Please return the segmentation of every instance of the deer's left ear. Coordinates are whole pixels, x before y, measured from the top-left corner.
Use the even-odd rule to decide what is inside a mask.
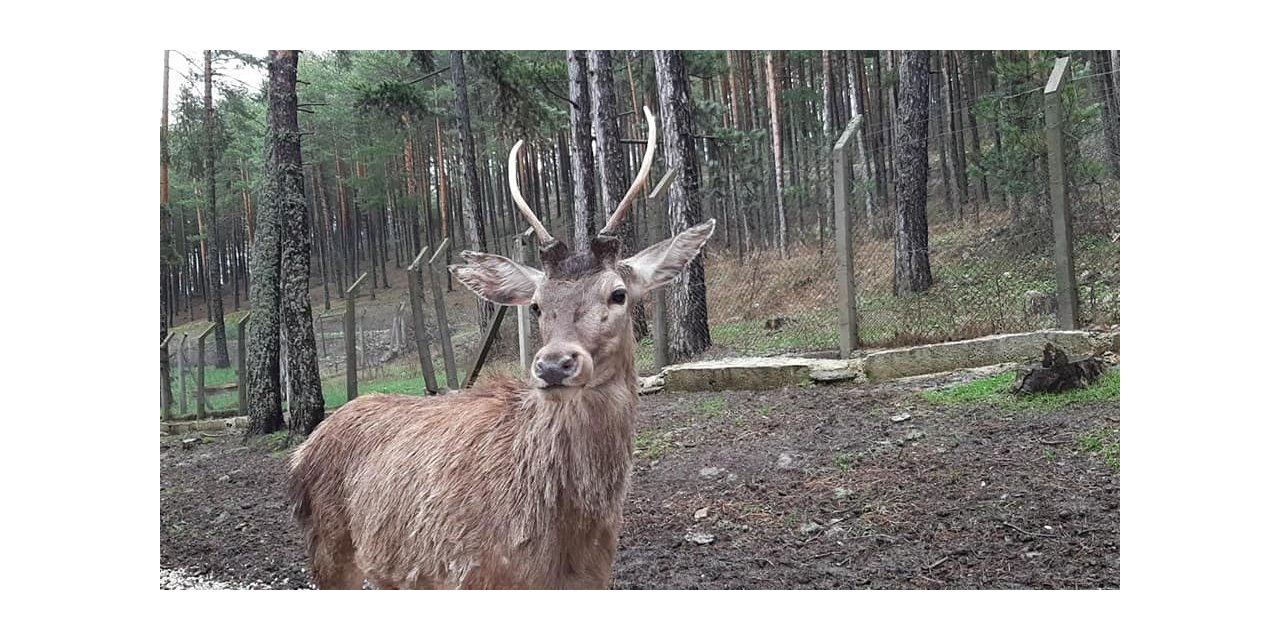
[[[635,288],[637,293],[642,294],[667,283],[673,279],[695,258],[714,232],[716,221],[711,219],[703,223],[690,228],[670,239],[658,243],[618,263],[630,272],[629,284]]]
[[[539,285],[544,279],[544,274],[539,270],[516,263],[504,257],[492,254],[464,251],[459,254],[469,264],[461,265],[450,265],[449,270],[455,278],[478,296],[493,303],[505,305],[525,305],[531,302]]]

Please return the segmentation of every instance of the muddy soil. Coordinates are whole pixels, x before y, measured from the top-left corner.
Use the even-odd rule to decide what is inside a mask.
[[[823,386],[760,392],[661,394],[642,397],[637,463],[616,564],[615,589],[1119,588],[1119,472],[1096,454],[1080,450],[1080,437],[1100,427],[1119,427],[1119,402],[1085,404],[1049,411],[982,403],[954,406],[926,403],[917,392],[957,381],[961,375],[874,385]],[[181,435],[161,442],[161,566],[222,585],[310,589],[302,541],[288,514],[282,488],[287,455],[260,443],[246,445],[238,434],[209,435],[183,447]]]

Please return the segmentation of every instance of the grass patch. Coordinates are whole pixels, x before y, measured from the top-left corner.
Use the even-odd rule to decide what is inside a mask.
[[[1009,391],[1017,374],[1012,371],[943,389],[925,391],[920,394],[923,399],[930,402],[947,405],[959,405],[984,402],[1019,408],[1058,409],[1081,403],[1120,401],[1120,372],[1111,368],[1098,381],[1084,389],[1077,389],[1056,393],[1045,393],[1025,395],[1016,395]]]
[[[840,472],[844,473],[850,471],[853,467],[856,460],[856,455],[849,453],[838,453],[832,459],[832,463]]]
[[[639,431],[636,435],[635,449],[637,457],[647,463],[657,461],[666,455],[673,448],[674,433],[669,431],[661,432],[654,430]]]
[[[1100,455],[1107,464],[1118,470],[1120,466],[1120,452],[1119,429],[1115,427],[1100,427],[1084,434],[1079,440],[1078,445],[1081,451]]]
[[[704,418],[711,418],[720,415],[724,410],[726,406],[726,401],[722,398],[714,397],[705,399],[699,402],[696,407],[697,412]]]

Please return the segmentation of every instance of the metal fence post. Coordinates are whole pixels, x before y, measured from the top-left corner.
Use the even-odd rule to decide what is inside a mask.
[[[440,337],[442,355],[444,360],[446,384],[451,389],[458,389],[458,379],[451,336],[448,323],[448,319],[440,281],[436,274],[437,262],[449,245],[451,238],[446,238],[439,246],[428,262],[425,272],[427,279],[427,286],[431,289]]]
[[[835,197],[834,220],[836,235],[837,277],[839,324],[838,334],[841,357],[847,359],[858,346],[858,339],[852,225],[852,214],[849,207],[849,190],[848,145],[860,128],[862,116],[858,113],[849,123],[835,145],[833,152],[833,178],[835,182]],[[859,185],[858,189],[865,189],[865,185]]]
[[[247,415],[248,411],[247,388],[247,368],[246,363],[247,345],[246,326],[251,315],[251,311],[240,318],[236,324],[238,336],[237,353],[237,387],[239,411],[240,415]]]
[[[346,291],[346,300],[344,332],[345,336],[347,397],[348,401],[355,399],[358,395],[355,324],[355,299],[358,289],[367,277],[369,273],[365,272]]]
[[[1049,167],[1049,184],[1054,242],[1054,260],[1058,299],[1057,312],[1059,328],[1078,329],[1078,292],[1075,279],[1074,258],[1074,241],[1067,189],[1067,171],[1062,126],[1062,107],[1061,90],[1064,78],[1068,73],[1069,57],[1062,57],[1057,60],[1044,90],[1045,106],[1046,141]]]
[[[407,272],[410,294],[410,302],[415,339],[420,365],[420,371],[424,379],[425,392],[432,394],[438,393],[438,388],[424,319],[421,264],[430,246],[423,246],[419,253],[408,267]]]

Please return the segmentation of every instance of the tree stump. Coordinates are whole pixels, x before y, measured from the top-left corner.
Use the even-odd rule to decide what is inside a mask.
[[[1061,349],[1051,343],[1046,343],[1044,348],[1042,363],[1019,369],[1013,385],[1014,393],[1023,393],[1056,392],[1086,387],[1100,377],[1107,365],[1100,359],[1093,355],[1073,360]]]

